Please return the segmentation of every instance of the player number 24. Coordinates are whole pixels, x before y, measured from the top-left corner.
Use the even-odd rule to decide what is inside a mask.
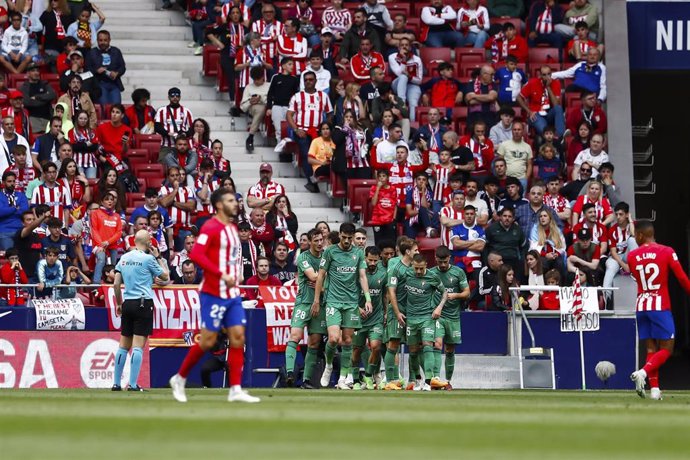
[[[660,289],[660,285],[655,283],[660,271],[658,265],[653,263],[643,265],[636,267],[639,274],[640,281],[642,285],[643,290],[656,290]]]

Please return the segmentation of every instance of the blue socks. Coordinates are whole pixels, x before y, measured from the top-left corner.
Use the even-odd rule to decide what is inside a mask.
[[[130,375],[130,379],[129,384],[130,388],[134,388],[138,387],[137,382],[141,367],[143,359],[143,352],[142,348],[138,347],[134,347],[132,350],[131,362]]]
[[[124,368],[125,363],[127,358],[128,350],[120,347],[117,351],[115,356],[114,373],[114,380],[113,384],[120,386],[121,384],[122,373]]]

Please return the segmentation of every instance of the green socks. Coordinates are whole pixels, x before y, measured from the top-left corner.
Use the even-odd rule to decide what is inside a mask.
[[[318,355],[318,349],[308,348],[304,363],[303,381],[311,381],[311,379]]]
[[[397,367],[395,363],[395,359],[397,352],[396,350],[387,349],[384,361],[386,373],[386,378],[388,382],[392,382],[398,379],[398,372]]]
[[[298,343],[290,340],[287,344],[285,354],[285,366],[288,373],[294,371],[295,361],[296,361],[297,349]]]
[[[454,370],[455,362],[455,352],[452,352],[448,353],[448,351],[445,355],[445,365],[446,377],[445,375],[446,380],[450,382],[452,378]]]
[[[332,365],[335,353],[336,353],[337,347],[336,345],[332,345],[329,341],[326,345],[325,350],[325,354],[326,364],[328,365]]]
[[[420,376],[419,367],[419,352],[410,352],[409,357],[409,379],[412,380]]]
[[[434,357],[433,376],[434,377],[440,377],[440,372],[442,359],[441,350],[439,349],[434,348],[433,353]]]
[[[340,374],[341,378],[345,378],[351,371],[352,367],[352,345],[344,345],[341,347]]]
[[[425,378],[426,380],[430,380],[433,376],[434,364],[434,350],[432,346],[426,345],[423,348],[423,362]]]

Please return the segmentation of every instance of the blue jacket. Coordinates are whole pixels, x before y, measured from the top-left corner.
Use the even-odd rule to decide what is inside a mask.
[[[23,227],[21,219],[22,213],[29,210],[29,205],[27,197],[24,193],[14,192],[16,206],[10,206],[7,194],[3,190],[0,193],[0,232],[5,233],[15,233]]]
[[[120,91],[124,91],[124,87],[121,80],[121,76],[125,74],[126,68],[124,59],[121,52],[118,48],[110,46],[106,51],[102,51],[97,47],[92,48],[87,55],[87,65],[89,70],[95,75],[99,82],[113,82],[105,73],[101,74],[97,74],[97,69],[103,66],[109,71],[114,71],[118,73],[118,77],[113,81],[117,84]]]

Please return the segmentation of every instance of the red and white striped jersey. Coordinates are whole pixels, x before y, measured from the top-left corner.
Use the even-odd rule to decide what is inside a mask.
[[[240,284],[243,280],[242,247],[237,228],[235,223],[225,224],[216,218],[212,218],[204,224],[190,254],[190,259],[202,269],[204,274],[199,290],[204,293],[225,299],[238,297],[241,293],[237,287],[230,287],[222,280],[222,275],[227,274],[235,278],[235,286]]]
[[[191,129],[193,121],[193,117],[190,110],[182,106],[174,108],[169,105],[164,107],[159,108],[155,116],[155,122],[162,124],[165,130],[169,135],[168,139],[163,135],[161,146],[174,147],[174,139],[179,132],[187,132]]]
[[[300,75],[305,69],[307,65],[308,55],[308,51],[309,49],[307,39],[298,33],[295,37],[290,37],[285,34],[279,35],[277,44],[279,57],[281,61],[283,57],[290,57],[294,59],[294,64],[292,75]]]
[[[134,235],[129,235],[125,238],[124,243],[125,241],[125,251],[128,251],[135,247],[135,235],[133,234]],[[157,248],[159,247],[158,242],[155,237],[151,236],[151,244],[153,247]]]
[[[690,294],[690,283],[682,267],[674,250],[670,247],[654,243],[649,243],[641,246],[631,251],[628,256],[628,263],[632,276],[637,281],[638,293],[636,307],[636,311],[660,311],[671,310],[671,302],[668,287],[669,270],[673,272],[686,293]]]
[[[312,94],[305,91],[301,91],[293,95],[289,103],[288,110],[293,112],[295,121],[297,127],[306,131],[314,138],[318,135],[318,129],[319,125],[325,118],[326,114],[332,112],[333,108],[330,100],[327,94],[321,91],[316,91]]]
[[[285,190],[282,184],[270,181],[265,187],[259,182],[250,188],[248,192],[247,196],[253,196],[258,199],[269,199],[273,197],[278,195],[285,194]]]
[[[464,135],[459,141],[460,145],[469,148],[472,152],[475,164],[475,171],[485,171],[489,168],[494,156],[494,147],[493,143],[489,138],[485,138],[484,143],[482,143],[470,135]]]
[[[575,235],[580,229],[585,228],[590,229],[592,233],[592,243],[597,244],[608,243],[608,228],[599,222],[593,225],[586,221],[582,221],[574,226],[572,230]]]
[[[72,203],[69,190],[63,186],[56,183],[53,187],[49,187],[45,184],[42,184],[35,188],[31,200],[31,205],[35,206],[40,204],[44,204],[50,207],[53,216],[61,220],[64,220],[64,213],[65,209],[70,210]]]
[[[442,201],[445,195],[447,195],[450,188],[448,184],[448,179],[455,169],[455,165],[450,164],[450,167],[445,167],[440,164],[434,164],[432,172],[435,181],[432,200],[437,201]]]
[[[69,143],[73,145],[78,142],[89,142],[92,144],[99,144],[99,140],[94,129],[87,128],[81,128],[75,127],[68,132]],[[73,154],[73,158],[79,167],[83,169],[93,167],[97,167],[97,164],[95,156],[93,152],[75,152]]]
[[[628,240],[632,235],[630,231],[630,226],[628,225],[622,228],[617,224],[609,228],[608,233],[608,238],[609,248],[615,247],[619,255],[623,254],[627,251],[628,245]]]
[[[208,199],[208,204],[203,204],[201,200],[197,195],[197,204],[196,208],[199,213],[205,215],[209,215],[215,214],[215,210],[210,201],[210,194],[221,187],[222,183],[218,180],[211,180],[208,185],[209,192]],[[195,187],[197,194],[201,191],[203,187],[203,181],[200,179],[196,179]]]
[[[547,34],[552,33],[554,29],[552,11],[552,7],[546,6],[541,14],[537,18],[535,27],[535,31],[539,34]]]
[[[584,204],[591,203],[595,205],[596,212],[598,221],[603,222],[605,218],[614,212],[607,197],[603,197],[599,200],[595,201],[590,200],[586,195],[580,195],[573,206],[573,213],[579,213],[579,222],[583,222],[585,217],[582,211]]]
[[[180,226],[183,228],[187,228],[191,226],[191,213],[173,206],[171,206],[166,209],[168,213],[173,226]],[[190,200],[196,200],[196,196],[191,187],[184,187],[180,186],[174,201],[182,202],[186,202]],[[173,192],[174,188],[170,186],[162,186],[158,194],[159,198],[164,197]]]
[[[348,9],[344,8],[336,11],[333,7],[329,7],[323,11],[322,18],[322,26],[331,28],[335,32],[343,34],[349,30],[352,24],[352,15]]]
[[[241,22],[247,22],[251,20],[249,8],[248,9],[243,1],[234,2],[232,1],[222,6],[221,11],[221,17],[223,22],[226,23],[228,22],[228,17],[232,8],[235,6],[239,7],[241,14]]]
[[[403,164],[396,162],[391,165],[389,170],[390,174],[389,183],[398,190],[398,206],[405,208],[406,192],[413,187],[414,183],[413,175],[414,173],[408,161]]]
[[[266,57],[272,60],[277,54],[277,41],[279,36],[283,35],[284,29],[282,22],[278,21],[275,21],[269,24],[262,19],[261,20],[254,22],[251,27],[252,32],[258,33],[261,37],[262,48]]]
[[[2,172],[10,171],[14,172],[16,176],[15,191],[20,192],[25,192],[28,186],[29,182],[36,178],[36,174],[34,169],[29,166],[22,169],[18,168],[16,164],[12,164]]]
[[[462,210],[457,212],[451,205],[447,205],[442,208],[439,215],[455,220],[463,220],[463,214]],[[447,246],[449,249],[453,249],[451,242],[452,232],[452,228],[441,225],[441,238],[443,245]]]
[[[546,193],[543,198],[543,203],[548,206],[552,208],[557,213],[561,213],[571,208],[570,203],[565,197],[559,194],[553,195]],[[570,231],[570,220],[566,218],[563,222],[563,233],[567,235]]]
[[[221,157],[220,159],[216,159],[213,155],[207,158],[209,158],[213,161],[214,165],[214,169],[219,171],[226,172],[226,173],[230,171],[230,164],[229,160],[226,159]],[[199,164],[201,163],[200,161]]]
[[[73,207],[78,207],[82,201],[86,190],[86,186],[81,182],[75,179],[70,185],[68,178],[64,177],[57,180],[58,184],[59,184],[69,191]]]
[[[268,58],[262,46],[256,50],[253,50],[250,46],[246,46],[239,49],[235,60],[236,64],[241,64],[254,63],[255,67],[262,64],[259,63],[271,62]],[[239,76],[239,85],[242,89],[249,85],[251,81],[250,74],[251,65],[242,69]],[[266,76],[265,71],[263,76]]]

